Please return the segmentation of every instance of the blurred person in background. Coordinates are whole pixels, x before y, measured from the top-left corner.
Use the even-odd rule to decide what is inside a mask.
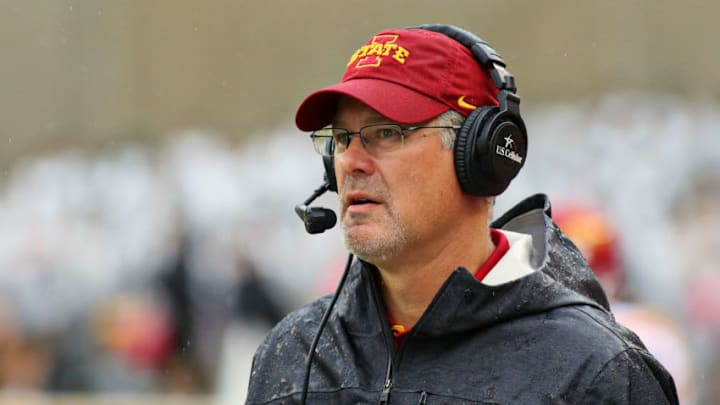
[[[176,232],[172,237],[169,261],[161,273],[158,287],[160,296],[164,298],[168,305],[172,338],[172,347],[167,359],[166,390],[173,392],[207,392],[210,388],[209,378],[200,363],[199,355],[196,348],[198,344],[191,344],[195,341],[196,327],[190,277],[190,259],[193,247],[191,235],[180,219]]]
[[[247,402],[253,404],[310,402],[347,403],[617,403],[678,404],[673,379],[635,336],[614,321],[604,292],[580,253],[550,219],[550,202],[542,193],[528,198],[490,224],[495,197],[505,190],[525,162],[527,140],[514,81],[500,56],[481,39],[456,27],[438,25],[381,31],[351,55],[342,82],[310,94],[296,112],[296,124],[302,131],[309,131],[317,152],[323,156],[328,183],[315,192],[338,191],[345,244],[359,260],[348,259],[348,269],[334,297],[327,296],[288,315],[273,329],[255,353]],[[312,233],[317,213],[300,206],[298,210]]]
[[[270,286],[261,278],[254,262],[247,255],[240,255],[238,262],[238,278],[235,301],[236,309],[235,316],[241,319],[244,324],[256,324],[260,327],[269,329],[282,319],[283,316],[287,313],[277,301],[276,296],[271,293]],[[277,289],[277,286],[271,287]]]
[[[173,343],[173,336],[168,312],[150,295],[124,291],[111,294],[98,302],[89,312],[67,323],[59,333],[57,341],[51,376],[47,389],[54,392],[115,393],[145,393],[158,392],[165,389],[165,381],[171,373],[168,366]]]
[[[674,242],[677,247],[677,262],[687,281],[684,290],[684,311],[692,337],[698,371],[699,396],[702,404],[720,404],[720,293],[720,239],[718,232],[720,225],[720,168],[715,161],[710,164],[700,166],[688,179],[685,189],[679,194],[671,209],[671,216],[673,223]]]
[[[38,333],[27,328],[19,316],[18,310],[14,303],[0,297],[0,390],[5,391],[23,392],[44,390],[50,382],[54,351],[54,337],[47,333]]]
[[[610,217],[596,204],[577,201],[562,201],[553,205],[552,214],[553,220],[572,241],[582,253],[607,294],[616,321],[636,333],[648,349],[669,372],[674,378],[681,404],[695,404],[695,388],[696,381],[692,357],[688,340],[679,323],[660,310],[637,300],[628,279],[628,269],[626,268],[620,235]]]
[[[121,366],[129,370],[130,374],[136,374],[144,372],[148,374],[154,374],[155,380],[160,380],[159,376],[168,374],[168,366],[173,350],[174,339],[172,325],[168,311],[160,305],[154,297],[146,296],[136,293],[118,293],[113,295],[100,305],[92,315],[90,321],[91,331],[96,342],[104,349],[115,357]],[[152,390],[159,389],[162,384],[158,381],[156,386],[151,385],[145,390]]]
[[[287,312],[279,298],[284,291],[277,285],[271,283],[262,276],[257,264],[241,247],[237,252],[236,268],[238,276],[234,291],[233,310],[232,318],[224,334],[220,359],[216,399],[219,404],[236,404],[239,398],[245,398],[247,394],[247,386],[238,382],[246,382],[250,379],[249,368],[255,348],[262,340],[264,336]]]

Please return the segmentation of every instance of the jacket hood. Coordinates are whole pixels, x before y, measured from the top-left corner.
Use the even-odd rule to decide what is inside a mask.
[[[512,319],[543,312],[564,306],[587,305],[609,311],[608,301],[600,285],[580,252],[552,221],[550,203],[546,195],[538,194],[526,199],[493,222],[492,227],[532,235],[533,249],[530,260],[535,271],[527,276],[496,286],[487,285],[477,281],[469,271],[463,268],[456,269],[446,281],[413,329],[416,337],[431,337],[483,328]],[[376,286],[378,277],[377,268],[367,263],[359,262],[354,271],[359,278],[370,278],[372,282],[350,283],[349,287],[356,285]],[[352,300],[351,310],[368,311],[367,305],[377,293],[372,290],[344,296]]]

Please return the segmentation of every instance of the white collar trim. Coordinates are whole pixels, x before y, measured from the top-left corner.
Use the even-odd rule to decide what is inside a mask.
[[[495,286],[519,279],[534,272],[534,270],[530,263],[530,259],[533,247],[531,235],[498,229],[501,232],[506,236],[510,245],[509,249],[492,269],[485,277],[481,283],[491,286]]]

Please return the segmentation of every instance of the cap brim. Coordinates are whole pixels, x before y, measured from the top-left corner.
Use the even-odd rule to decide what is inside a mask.
[[[357,78],[330,86],[312,93],[304,99],[298,108],[295,119],[297,127],[303,131],[310,131],[322,128],[330,124],[335,116],[339,97],[343,95],[357,99],[390,120],[398,123],[409,124],[425,122],[448,110],[449,106],[423,94],[394,83],[377,79]]]

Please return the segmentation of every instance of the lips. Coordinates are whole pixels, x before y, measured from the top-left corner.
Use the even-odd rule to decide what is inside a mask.
[[[353,212],[361,212],[365,210],[376,206],[383,203],[379,198],[369,194],[362,192],[347,192],[343,200],[344,205],[348,211]]]
[[[371,195],[359,192],[347,192],[344,200],[346,206],[366,204],[376,204],[380,202],[379,199]]]

